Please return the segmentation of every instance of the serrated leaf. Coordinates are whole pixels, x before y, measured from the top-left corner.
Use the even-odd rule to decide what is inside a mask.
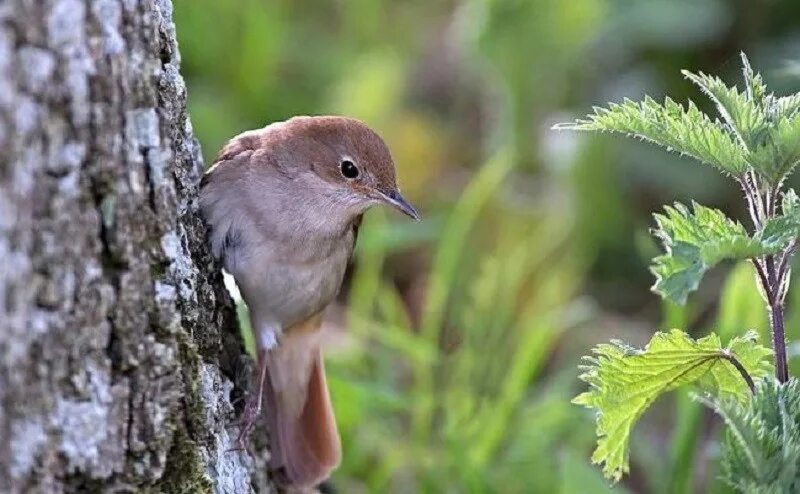
[[[711,76],[701,72],[696,74],[685,70],[682,72],[686,78],[694,83],[713,101],[724,120],[733,131],[744,147],[748,149],[756,145],[762,133],[766,130],[767,122],[763,111],[760,106],[749,98],[747,94],[739,92],[736,87],[729,87],[718,77]]]
[[[743,68],[743,73],[746,89],[746,94],[749,100],[760,106],[767,96],[767,89],[760,74],[753,71],[748,59],[744,52],[740,52],[740,56]]]
[[[592,456],[594,464],[602,464],[604,476],[616,482],[629,470],[629,440],[631,431],[636,422],[652,403],[664,393],[682,385],[697,383],[705,390],[717,396],[745,401],[749,395],[748,385],[739,372],[729,360],[731,356],[735,357],[753,378],[769,374],[769,362],[764,358],[771,354],[770,350],[756,343],[757,335],[753,332],[732,340],[726,348],[722,347],[718,338],[714,333],[696,341],[680,330],[674,329],[667,333],[657,332],[644,350],[636,350],[616,343],[599,345],[593,350],[594,356],[586,358],[588,364],[579,378],[590,385],[590,390],[577,396],[573,403],[597,410],[597,447]]]
[[[736,87],[729,87],[720,78],[701,73],[695,74],[685,70],[681,72],[715,102],[720,114],[746,150],[745,158],[750,165],[771,183],[779,183],[800,161],[800,116],[797,112],[800,107],[800,100],[797,95],[787,98],[776,98],[768,93],[760,74],[754,73],[745,55],[742,53],[743,72],[746,90],[740,93]]]
[[[727,352],[734,356],[752,377],[756,377],[769,375],[773,369],[769,357],[774,353],[770,348],[757,344],[759,338],[757,331],[749,331],[743,336],[733,338],[727,345]],[[713,366],[708,373],[698,381],[702,388],[715,390],[716,396],[729,396],[738,399],[743,399],[749,397],[748,390],[741,375],[737,374],[738,379],[731,379],[730,365],[722,366]],[[708,343],[718,346],[722,346],[719,337],[713,333],[697,341],[700,343]]]
[[[782,214],[770,219],[765,225],[759,235],[760,240],[763,246],[772,252],[777,252],[787,247],[790,242],[800,237],[800,198],[793,189],[790,189],[782,194],[781,209]]]
[[[692,210],[677,202],[673,207],[665,207],[666,214],[654,214],[657,224],[654,234],[660,239],[665,251],[663,255],[654,258],[650,270],[657,278],[652,290],[667,299],[679,304],[684,304],[689,293],[697,288],[706,271],[725,259],[745,259],[764,254],[765,248],[758,239],[751,238],[741,224],[728,218],[720,211],[693,203]]]
[[[755,169],[772,183],[780,183],[800,162],[800,112],[792,115],[781,115],[765,129],[759,143],[752,146],[747,154],[747,160]]]
[[[794,117],[797,113],[800,113],[800,93],[796,93],[796,94],[784,97],[775,98],[773,106],[778,114],[788,118]]]
[[[749,169],[743,146],[728,133],[720,122],[713,121],[691,102],[685,107],[666,97],[663,105],[646,96],[643,102],[637,103],[627,99],[621,104],[610,104],[608,108],[595,108],[595,112],[585,119],[570,123],[556,125],[554,129],[561,129],[616,132],[637,137],[649,141],[713,166],[726,173],[740,175]]]
[[[745,171],[754,170],[770,185],[779,185],[800,162],[800,93],[785,97],[778,97],[768,92],[761,75],[753,71],[746,57],[742,54],[743,71],[745,86],[743,91],[727,85],[718,77],[699,72],[681,71],[685,76],[702,90],[715,104],[724,122],[713,120],[699,110],[690,100],[685,107],[666,97],[663,106],[648,97],[638,103],[626,99],[623,104],[610,104],[608,108],[597,108],[585,119],[553,126],[561,129],[619,132],[649,141],[711,165],[726,173],[741,176]]]
[[[794,189],[789,189],[783,193],[781,203],[782,213],[785,215],[797,216],[800,215],[800,199]]]
[[[800,382],[793,378],[783,385],[772,378],[765,378],[757,385],[757,393],[745,407],[735,401],[700,395],[694,397],[714,410],[724,419],[727,428],[721,454],[722,478],[739,493],[794,493],[800,491],[800,407]]]
[[[705,273],[717,264],[725,260],[740,260],[779,253],[788,247],[791,242],[800,237],[800,199],[792,189],[783,194],[782,214],[769,220],[763,228],[751,236],[741,224],[726,217],[721,211],[693,203],[691,209],[679,203],[665,209],[665,214],[655,214],[657,228],[652,232],[661,242],[665,252],[653,259],[650,269],[657,279],[651,289],[660,296],[678,304],[684,304],[689,293],[696,290]]]
[[[727,86],[720,78],[701,73],[695,74],[685,70],[681,72],[714,101],[723,119],[745,149],[745,159],[755,170],[773,184],[779,183],[800,161],[800,98],[796,95],[785,98],[777,98],[771,94],[767,94],[767,89],[760,74],[753,71],[746,56],[742,53],[743,72],[745,83],[745,91],[739,92],[737,88]]]

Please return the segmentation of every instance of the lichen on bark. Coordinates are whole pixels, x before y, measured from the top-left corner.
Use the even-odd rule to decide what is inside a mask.
[[[156,491],[270,492],[262,467],[266,453],[231,452],[232,380],[248,364],[237,331],[234,311],[217,266],[206,249],[205,230],[195,203],[203,161],[186,112],[186,88],[178,70],[180,62],[169,0],[12,0],[0,3],[0,373],[0,492]]]

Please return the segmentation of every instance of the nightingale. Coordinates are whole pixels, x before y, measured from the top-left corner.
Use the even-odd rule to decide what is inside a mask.
[[[207,224],[212,252],[234,278],[249,309],[257,350],[256,389],[251,389],[244,409],[238,444],[242,447],[264,405],[271,448],[270,466],[286,489],[307,489],[325,480],[340,461],[341,447],[325,376],[319,336],[322,312],[337,295],[354,248],[363,212],[373,206],[386,203],[418,221],[418,212],[402,197],[396,182],[395,165],[386,144],[377,133],[356,119],[334,116],[297,117],[243,133],[228,141],[201,182],[200,209]]]

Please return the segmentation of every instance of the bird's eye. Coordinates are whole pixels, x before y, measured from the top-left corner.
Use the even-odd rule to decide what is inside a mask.
[[[340,169],[343,176],[348,179],[356,179],[359,175],[359,171],[355,164],[349,159],[346,159],[341,162]]]

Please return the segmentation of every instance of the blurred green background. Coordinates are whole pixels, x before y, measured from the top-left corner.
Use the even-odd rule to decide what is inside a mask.
[[[648,233],[651,212],[672,201],[692,199],[745,216],[735,185],[713,171],[642,144],[614,137],[567,134],[548,130],[552,124],[586,114],[594,104],[641,96],[695,98],[707,111],[712,109],[678,71],[682,68],[710,72],[738,82],[739,50],[745,50],[773,90],[781,94],[800,90],[800,2],[768,0],[453,0],[441,1],[175,0],[175,14],[193,125],[209,163],[226,139],[242,131],[299,114],[345,114],[363,119],[385,136],[398,164],[401,187],[426,218],[416,225],[388,211],[371,211],[361,232],[357,253],[339,304],[329,312],[327,356],[329,379],[344,446],[344,461],[331,482],[338,492],[604,493],[610,489],[588,460],[594,441],[594,417],[568,402],[579,390],[577,365],[594,344],[618,337],[642,345],[658,328],[681,327],[699,335],[713,328],[727,337],[751,328],[767,331],[766,318],[748,266],[726,267],[711,274],[687,307],[664,306],[649,290],[648,260],[658,249]],[[717,479],[718,420],[682,394],[660,402],[634,431],[631,475],[612,492],[670,493],[727,492]],[[800,337],[800,302],[791,301],[788,326],[791,339]]]

